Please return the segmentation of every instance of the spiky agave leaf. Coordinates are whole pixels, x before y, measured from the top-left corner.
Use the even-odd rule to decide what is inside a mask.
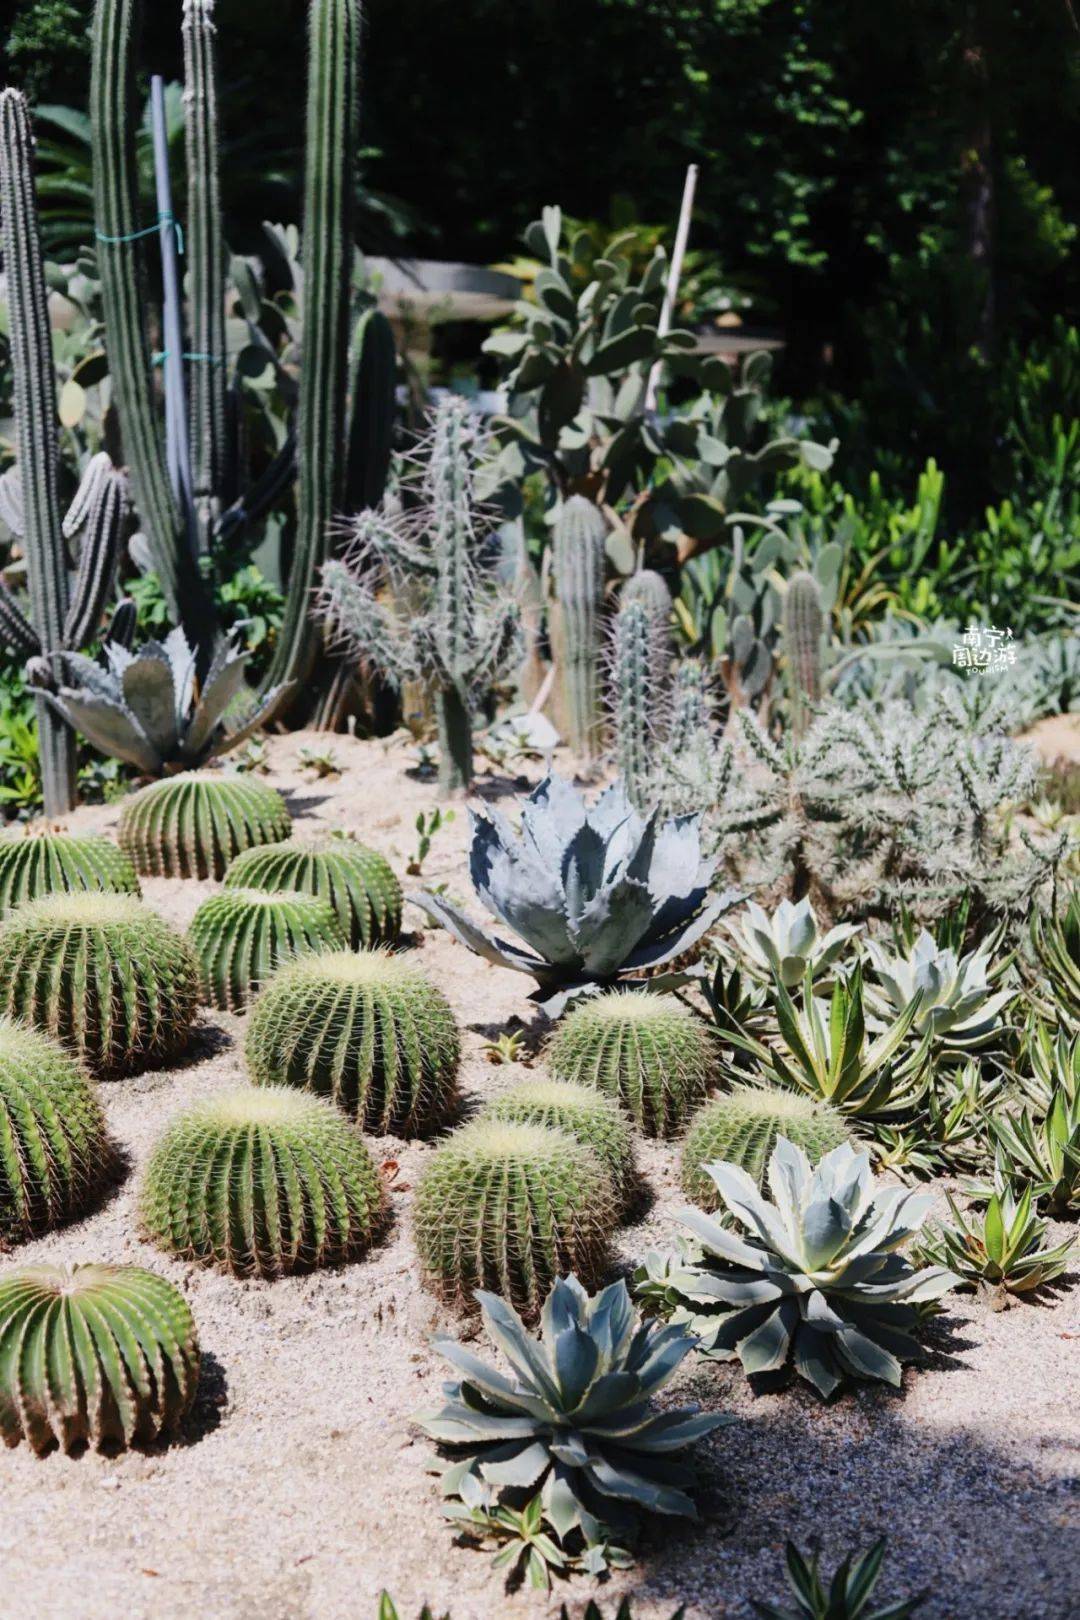
[[[888,1019],[901,1015],[918,994],[920,1007],[911,1028],[916,1037],[929,1036],[956,1050],[970,1051],[990,1045],[1000,1033],[1000,1014],[1016,996],[1013,990],[993,992],[993,983],[1000,975],[1000,969],[990,969],[991,941],[962,956],[947,948],[940,948],[928,930],[921,930],[907,955],[891,955],[875,940],[867,940],[866,949],[879,985],[869,987],[868,1000],[873,1011]]]
[[[1030,1182],[1017,1195],[1000,1165],[995,1175],[993,1191],[983,1211],[961,1211],[950,1194],[947,1200],[953,1219],[928,1232],[919,1247],[919,1258],[952,1271],[959,1285],[985,1290],[994,1309],[1007,1305],[1009,1295],[1031,1294],[1063,1273],[1075,1249],[1071,1239],[1057,1246],[1043,1247],[1047,1223],[1038,1217]]]
[[[830,1150],[853,1138],[841,1115],[829,1106],[801,1093],[767,1086],[744,1085],[722,1094],[705,1104],[692,1119],[681,1152],[681,1180],[684,1193],[699,1207],[709,1212],[719,1208],[722,1200],[706,1166],[717,1161],[731,1162],[747,1172],[759,1188],[763,1184],[766,1168],[780,1134],[799,1147],[816,1163]]]
[[[770,979],[777,977],[789,990],[802,984],[808,965],[816,982],[831,968],[860,930],[858,925],[842,924],[822,933],[808,896],[796,903],[782,899],[771,917],[753,900],[747,900],[740,918],[741,927],[729,921],[727,927],[740,958],[750,972],[759,978]]]
[[[702,1257],[673,1262],[663,1281],[667,1299],[699,1336],[701,1350],[717,1360],[739,1359],[749,1375],[778,1372],[792,1359],[795,1371],[828,1398],[848,1379],[875,1379],[899,1387],[903,1362],[917,1355],[918,1304],[934,1300],[954,1286],[955,1278],[942,1267],[915,1270],[900,1251],[924,1222],[934,1197],[874,1182],[869,1156],[846,1143],[828,1153],[814,1169],[801,1149],[780,1136],[766,1172],[771,1203],[739,1167],[722,1161],[705,1167],[741,1233],[721,1225],[700,1210],[684,1210],[679,1218],[700,1246]]]
[[[524,941],[524,948],[501,940],[475,924],[446,899],[426,891],[409,898],[471,950],[497,964],[533,976],[539,983],[538,997],[549,1014],[561,1011],[568,999],[663,964],[689,950],[741,896],[730,890],[712,897],[709,890],[715,864],[702,858],[696,816],[661,822],[658,811],[643,819],[632,807],[620,782],[606,789],[591,808],[571,783],[551,774],[525,799],[519,833],[497,812],[471,811],[470,873],[476,893],[488,910]]]
[[[635,1527],[643,1512],[696,1519],[691,1493],[696,1476],[682,1455],[693,1443],[730,1420],[723,1414],[700,1414],[695,1407],[658,1410],[652,1403],[693,1348],[693,1337],[681,1328],[641,1322],[621,1280],[591,1297],[574,1275],[556,1281],[541,1314],[539,1339],[528,1333],[520,1316],[502,1299],[480,1290],[477,1295],[485,1330],[510,1367],[509,1376],[487,1365],[465,1346],[445,1338],[435,1342],[460,1377],[446,1387],[447,1401],[440,1411],[416,1416],[419,1427],[458,1458],[443,1476],[443,1491],[472,1505],[495,1503],[515,1488],[539,1491],[546,1517],[561,1541],[577,1531],[590,1546]]]

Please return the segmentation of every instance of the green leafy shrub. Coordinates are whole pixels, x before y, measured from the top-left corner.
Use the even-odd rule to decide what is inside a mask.
[[[45,831],[31,835],[0,835],[0,919],[25,901],[56,892],[107,892],[140,894],[138,880],[130,861],[110,840],[102,836],[83,834],[76,836]]]
[[[187,1042],[198,1002],[198,965],[186,941],[138,899],[127,895],[79,893],[47,896],[23,905],[0,926],[0,1012],[23,1020],[62,1041],[99,1077],[116,1077],[176,1058]]]
[[[741,1086],[708,1102],[692,1119],[681,1154],[681,1180],[684,1193],[700,1208],[710,1212],[722,1206],[719,1192],[706,1167],[716,1161],[730,1162],[746,1172],[760,1189],[768,1163],[780,1134],[803,1150],[813,1165],[835,1148],[853,1139],[842,1117],[826,1104],[800,1094],[771,1087]]]
[[[0,1017],[0,1239],[30,1237],[80,1213],[108,1178],[113,1162],[102,1109],[94,1087],[70,1056],[46,1037],[25,1026]]]
[[[587,1285],[599,1282],[608,1263],[608,1241],[615,1222],[615,1196],[609,1174],[593,1151],[562,1131],[495,1120],[479,1120],[453,1133],[441,1144],[419,1178],[413,1205],[413,1231],[425,1284],[460,1308],[471,1309],[477,1288],[499,1293],[524,1313],[535,1319],[556,1278],[573,1270]]]
[[[313,894],[331,903],[353,949],[398,941],[401,929],[402,896],[399,882],[384,857],[346,834],[334,833],[309,839],[297,839],[247,850],[236,857],[225,874],[225,885],[272,891],[288,890]]]
[[[537,1125],[562,1130],[592,1149],[609,1171],[619,1205],[623,1208],[630,1197],[634,1170],[632,1132],[626,1117],[615,1101],[590,1088],[559,1080],[540,1078],[526,1081],[501,1094],[485,1107],[484,1117],[506,1121]]]
[[[328,902],[306,894],[230,888],[208,897],[196,910],[187,936],[199,962],[202,1000],[220,1009],[238,1012],[245,1009],[257,989],[268,980],[276,969],[296,956],[344,947],[346,940],[334,911]]]
[[[39,1456],[57,1446],[70,1453],[86,1443],[93,1446],[145,1444],[177,1429],[195,1398],[201,1365],[192,1313],[178,1290],[158,1275],[135,1267],[92,1264],[67,1269],[43,1265],[19,1269],[0,1278],[0,1432],[10,1446],[24,1438]],[[26,1354],[30,1334],[39,1353]]]
[[[556,1078],[595,1088],[620,1101],[642,1129],[649,1135],[669,1137],[680,1131],[717,1073],[717,1049],[706,1025],[676,999],[643,991],[610,993],[590,999],[572,1011],[560,1026],[546,1052],[547,1063]]]
[[[141,1223],[152,1241],[178,1257],[246,1276],[276,1277],[354,1258],[369,1246],[384,1211],[383,1187],[373,1158],[357,1133],[337,1110],[320,1100],[285,1091],[246,1090],[193,1107],[174,1120],[153,1151],[140,1192]]]
[[[382,950],[370,952],[331,952],[290,964],[275,975],[256,1002],[247,1028],[246,1057],[255,1084],[296,1086],[330,1098],[368,1131],[411,1136],[425,1134],[443,1122],[455,1100],[461,1041],[454,1015],[443,993],[406,960]]]
[[[288,839],[292,822],[280,793],[247,777],[188,772],[148,785],[125,802],[118,828],[119,843],[141,875],[186,878],[221,878],[231,861],[245,849]]]

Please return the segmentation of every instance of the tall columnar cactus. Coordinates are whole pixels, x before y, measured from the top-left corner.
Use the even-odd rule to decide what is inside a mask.
[[[81,1446],[148,1444],[178,1427],[196,1397],[201,1357],[193,1317],[181,1293],[167,1280],[140,1268],[94,1264],[67,1269],[46,1264],[7,1272],[0,1282],[0,1434],[10,1446],[24,1438],[39,1456],[58,1446],[69,1452]]]
[[[383,499],[391,462],[396,404],[397,358],[392,328],[387,317],[374,306],[359,315],[352,345],[345,508],[350,514],[376,508]]]
[[[819,585],[813,575],[806,571],[794,574],[788,585],[783,606],[783,632],[788,674],[792,726],[797,736],[802,736],[808,727],[813,707],[822,698],[822,671],[824,616]]]
[[[562,1021],[545,1055],[552,1073],[560,1079],[594,1087],[619,1100],[647,1134],[664,1137],[677,1134],[717,1073],[717,1052],[709,1028],[676,998],[645,991],[622,992],[613,991],[584,1002]]]
[[[615,1221],[615,1198],[610,1176],[594,1152],[564,1132],[533,1125],[482,1119],[455,1132],[440,1145],[418,1181],[413,1204],[413,1230],[425,1285],[465,1310],[475,1309],[474,1290],[485,1289],[500,1295],[524,1314],[536,1318],[555,1279],[573,1271],[587,1288],[600,1281],[608,1263],[608,1240]]]
[[[669,661],[666,633],[659,631],[655,618],[640,601],[632,601],[620,608],[615,620],[610,705],[614,721],[616,766],[633,806],[642,811],[650,799],[661,727],[668,703]]]
[[[300,959],[275,975],[255,1004],[247,1027],[246,1058],[255,1084],[296,1086],[330,1098],[369,1132],[410,1137],[429,1133],[444,1122],[456,1099],[456,1079],[460,1057],[460,1037],[453,1013],[443,993],[408,961],[384,951],[338,952]]]
[[[9,89],[0,94],[0,218],[14,380],[14,405],[23,544],[29,591],[30,619],[0,582],[0,637],[31,659],[32,678],[41,686],[51,683],[53,656],[77,647],[96,630],[113,585],[116,553],[124,514],[123,485],[106,455],[93,459],[65,523],[61,518],[58,483],[59,457],[55,375],[34,181],[34,142],[28,106],[23,95]],[[50,817],[67,813],[76,801],[75,738],[69,726],[39,693],[36,706],[45,811]],[[73,591],[69,582],[66,540],[83,529],[81,560]]]
[[[274,970],[299,955],[345,947],[346,939],[334,910],[327,901],[306,894],[272,893],[231,887],[209,897],[197,909],[188,936],[199,962],[202,998],[219,1009],[239,1012],[245,1009],[256,990],[269,979]]]
[[[107,837],[96,835],[72,835],[46,832],[0,836],[0,919],[26,901],[52,893],[84,891],[139,894],[138,880],[129,859]]]
[[[652,569],[641,569],[628,577],[622,587],[619,599],[621,608],[635,601],[645,608],[664,634],[667,630],[673,607],[672,595],[662,575]]]
[[[356,177],[361,14],[359,0],[310,0],[305,193],[302,247],[304,266],[304,309],[298,431],[298,521],[285,613],[266,687],[302,678],[311,667],[317,647],[317,632],[308,615],[319,568],[330,554],[331,523],[339,509],[344,490],[347,363],[353,251],[352,219]]]
[[[667,753],[679,759],[695,749],[711,746],[712,734],[709,696],[706,673],[700,659],[686,658],[679,663],[675,679],[672,717],[667,743]]]
[[[198,967],[187,944],[167,923],[132,896],[87,893],[52,895],[23,905],[0,926],[0,1013],[22,1020],[59,1039],[99,1077],[110,1078],[144,1069],[177,1056],[187,1041],[197,1006]]]
[[[384,1211],[384,1192],[377,1168],[363,1140],[338,1111],[323,1101],[289,1092],[245,1090],[195,1106],[175,1119],[155,1148],[144,1176],[140,1201],[141,1221],[150,1239],[173,1255],[244,1276],[276,1277],[353,1258],[368,1247]]]
[[[476,432],[464,401],[448,396],[438,403],[431,432],[419,455],[420,472],[410,493],[415,498],[398,518],[364,513],[355,526],[352,555],[346,560],[329,562],[322,570],[321,614],[329,627],[361,659],[397,682],[426,681],[434,694],[440,743],[440,785],[448,792],[465,789],[473,778],[472,719],[477,700],[516,659],[519,617],[516,605],[496,589],[484,564],[483,553],[489,527],[475,496]]]
[[[552,551],[554,574],[556,660],[560,683],[562,721],[572,750],[585,759],[592,758],[597,751],[601,724],[599,670],[607,524],[599,508],[583,496],[572,496],[564,505],[553,532]]]
[[[693,1118],[682,1149],[681,1176],[684,1193],[699,1207],[710,1212],[720,1207],[720,1195],[705,1167],[717,1161],[730,1162],[748,1174],[761,1188],[768,1163],[780,1135],[803,1150],[813,1165],[834,1148],[853,1140],[844,1119],[830,1107],[795,1092],[750,1085],[736,1088],[707,1103]]]
[[[104,1116],[95,1088],[68,1054],[40,1033],[6,1018],[0,1018],[0,1240],[30,1237],[82,1212],[108,1177],[112,1163]]]
[[[219,513],[229,467],[225,314],[225,256],[220,195],[215,25],[215,0],[184,0],[182,28],[185,70],[187,201],[186,252],[191,313],[190,336],[192,351],[200,357],[191,367],[189,386],[191,459],[194,491],[204,547]]]
[[[399,882],[384,857],[347,834],[337,832],[304,840],[296,839],[246,850],[232,862],[225,876],[226,887],[236,886],[269,891],[294,891],[315,895],[331,903],[352,947],[368,948],[381,943],[393,944],[400,934],[402,917],[402,894]]]
[[[549,1078],[531,1079],[497,1096],[485,1108],[482,1117],[509,1122],[543,1126],[563,1131],[593,1150],[609,1172],[619,1209],[623,1208],[631,1195],[634,1173],[632,1129],[625,1114],[615,1101],[591,1088]]]
[[[142,875],[191,878],[220,878],[236,855],[253,846],[278,843],[289,836],[292,821],[281,795],[266,785],[235,775],[216,776],[200,772],[188,772],[149,784],[125,802],[118,829],[119,844]]]

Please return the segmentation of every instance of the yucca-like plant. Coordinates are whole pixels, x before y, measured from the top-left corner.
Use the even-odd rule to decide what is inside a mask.
[[[631,1128],[625,1114],[615,1101],[593,1089],[564,1081],[542,1077],[524,1082],[501,1094],[484,1108],[483,1117],[511,1122],[539,1125],[564,1131],[593,1150],[609,1171],[619,1207],[624,1208],[631,1194],[634,1171],[633,1140]]]
[[[991,1108],[1003,1091],[1004,1079],[1001,1071],[984,1066],[977,1058],[969,1058],[960,1066],[935,1073],[917,1108],[899,1124],[874,1123],[873,1151],[878,1166],[896,1171],[901,1177],[940,1175],[981,1168],[990,1156],[988,1120]]]
[[[140,894],[138,880],[130,861],[117,846],[104,836],[87,834],[73,835],[48,831],[29,834],[11,834],[0,837],[0,920],[21,903],[50,893],[87,891]]]
[[[308,839],[296,839],[246,850],[233,861],[225,875],[225,886],[276,891],[307,892],[331,903],[353,949],[396,942],[401,932],[402,895],[400,886],[386,858],[346,833],[335,832]]]
[[[47,1265],[22,1268],[0,1277],[0,1432],[10,1446],[24,1439],[39,1456],[58,1446],[69,1453],[83,1446],[147,1444],[177,1429],[195,1399],[201,1362],[195,1326],[185,1299],[173,1285],[151,1272],[134,1267],[91,1264],[68,1269]]]
[[[647,1135],[666,1137],[678,1134],[718,1073],[718,1051],[712,1034],[704,1022],[674,997],[642,991],[615,992],[592,998],[573,1010],[559,1027],[545,1054],[549,1068],[557,1078],[604,1092],[621,1103]]]
[[[1065,1026],[1052,1027],[1037,1017],[1032,1017],[1026,1026],[1021,1059],[1016,1073],[1019,1085],[1036,1113],[1048,1114],[1058,1092],[1063,1092],[1070,1101],[1080,1096],[1080,1030],[1070,1039]]]
[[[153,1151],[144,1176],[140,1198],[141,1222],[150,1240],[177,1257],[220,1268],[238,1276],[276,1277],[352,1259],[368,1247],[382,1218],[385,1194],[375,1162],[356,1130],[331,1104],[290,1091],[248,1089],[195,1106],[174,1120]]]
[[[674,1319],[693,1327],[705,1355],[720,1360],[739,1359],[748,1375],[779,1372],[792,1359],[795,1371],[828,1398],[848,1379],[880,1380],[899,1387],[903,1362],[919,1354],[913,1333],[919,1322],[918,1306],[937,1299],[955,1285],[950,1272],[937,1266],[916,1270],[900,1252],[922,1225],[934,1196],[874,1182],[869,1155],[845,1144],[829,1152],[814,1169],[802,1150],[780,1137],[765,1175],[773,1201],[766,1199],[743,1169],[719,1162],[707,1167],[727,1211],[746,1234],[742,1236],[699,1210],[687,1209],[679,1217],[701,1247],[669,1262],[650,1255],[639,1277],[652,1297],[674,1309]]]
[[[244,1010],[256,992],[280,966],[298,956],[343,948],[347,941],[330,902],[305,894],[230,888],[208,897],[197,909],[187,935],[199,963],[201,995],[206,1004],[236,1013]]]
[[[740,896],[734,891],[710,895],[714,864],[701,858],[697,817],[682,817],[663,822],[657,811],[643,819],[632,807],[621,782],[608,787],[591,807],[571,783],[550,774],[524,801],[519,834],[501,815],[473,811],[470,873],[475,890],[486,908],[524,941],[526,948],[499,940],[439,895],[427,891],[410,898],[469,949],[491,962],[535,977],[541,1006],[554,1017],[570,999],[621,982],[637,983],[630,975],[665,964],[691,949]]]
[[[958,1286],[968,1286],[985,1295],[992,1308],[1000,1310],[1009,1304],[1010,1296],[1031,1294],[1062,1274],[1075,1250],[1072,1241],[1045,1248],[1046,1222],[1037,1215],[1032,1186],[1027,1183],[1018,1194],[1000,1167],[995,1175],[993,1189],[983,1211],[960,1211],[951,1195],[946,1196],[953,1220],[928,1231],[917,1248],[920,1260],[944,1267],[956,1277]]]
[[[1000,1113],[990,1116],[989,1125],[1005,1172],[1011,1177],[1032,1183],[1035,1196],[1045,1201],[1048,1213],[1062,1217],[1080,1212],[1080,1094],[1070,1095],[1064,1087],[1054,1091],[1048,1111],[1040,1118],[1027,1106],[1017,1114]]]
[[[125,802],[118,827],[119,843],[141,875],[183,878],[221,878],[236,856],[250,847],[281,842],[290,836],[292,822],[281,795],[271,788],[239,774],[219,775],[191,772],[148,785]]]
[[[197,678],[197,649],[189,645],[183,629],[177,626],[163,642],[149,641],[135,651],[116,641],[106,643],[103,662],[75,653],[63,654],[60,664],[64,677],[54,690],[45,691],[47,700],[65,720],[103,754],[128,762],[145,775],[160,776],[190,770],[236,747],[257,730],[286,690],[276,686],[259,699],[245,684],[244,674],[249,654],[239,650],[230,635],[219,642],[203,680]]]
[[[28,1238],[82,1212],[109,1175],[113,1162],[102,1109],[95,1088],[70,1055],[39,1032],[0,1017],[0,1240]]]
[[[774,985],[774,1005],[780,1037],[772,1047],[734,1030],[726,1038],[760,1065],[760,1078],[803,1092],[849,1116],[872,1122],[912,1111],[924,1096],[928,1085],[928,1036],[912,1050],[901,1051],[921,1004],[917,995],[872,1044],[868,1039],[861,968],[857,966],[846,981],[838,980],[828,1003],[814,996],[811,974],[808,968],[799,1007],[779,980]]]
[[[1034,960],[1031,973],[1034,997],[1051,1021],[1062,1023],[1072,1032],[1080,1032],[1080,887],[1073,890],[1067,906],[1059,913],[1043,916],[1037,907],[1033,909],[1030,926],[1031,949]]]
[[[47,896],[18,908],[0,927],[0,1013],[25,1021],[61,1041],[99,1077],[112,1078],[156,1065],[178,1056],[187,1041],[198,1003],[198,965],[186,941],[138,899],[131,896],[88,893]]]
[[[541,1311],[539,1339],[528,1333],[520,1316],[502,1299],[481,1290],[477,1295],[485,1330],[510,1367],[509,1375],[483,1363],[470,1348],[450,1339],[435,1341],[460,1378],[444,1387],[447,1399],[440,1411],[416,1415],[417,1425],[455,1459],[442,1478],[442,1492],[472,1507],[492,1507],[519,1490],[539,1493],[543,1514],[560,1543],[579,1536],[586,1546],[603,1545],[614,1533],[624,1538],[635,1533],[643,1511],[669,1517],[697,1519],[692,1493],[696,1476],[683,1454],[694,1443],[730,1420],[725,1414],[700,1414],[695,1407],[656,1409],[653,1398],[668,1385],[695,1343],[684,1328],[641,1322],[622,1280],[591,1297],[576,1276],[557,1280]]]
[[[993,986],[1007,962],[994,969],[990,968],[991,943],[962,956],[948,947],[939,947],[932,934],[923,928],[906,955],[891,955],[877,940],[866,941],[866,950],[878,983],[867,988],[867,1002],[872,1012],[887,1020],[903,1013],[919,995],[919,1009],[910,1029],[916,1038],[929,1037],[954,1050],[971,1051],[989,1046],[1000,1033],[1000,1014],[1016,995],[1011,989],[994,992]]]
[[[798,1092],[749,1085],[740,1086],[709,1101],[692,1119],[681,1153],[681,1180],[684,1193],[699,1207],[710,1212],[720,1207],[720,1195],[706,1167],[717,1160],[733,1163],[750,1176],[759,1188],[780,1134],[804,1151],[813,1165],[829,1151],[853,1139],[844,1118],[828,1105]]]
[[[795,1601],[795,1607],[751,1600],[752,1607],[759,1620],[909,1620],[921,1605],[922,1595],[873,1609],[869,1607],[879,1579],[886,1546],[886,1538],[881,1538],[865,1554],[844,1556],[827,1587],[819,1571],[820,1554],[816,1552],[808,1560],[791,1541],[786,1542],[785,1553],[788,1586]]]
[[[366,952],[335,951],[296,961],[277,973],[257,1000],[250,1017],[246,1041],[247,1063],[255,1084],[295,1086],[328,1097],[369,1132],[410,1137],[429,1133],[444,1121],[456,1101],[456,1079],[460,1058],[460,1036],[455,1018],[445,995],[408,961],[385,950]]]
[[[796,904],[782,899],[771,917],[753,900],[747,900],[738,920],[729,918],[726,923],[738,956],[748,972],[760,979],[778,978],[789,989],[802,985],[809,967],[815,983],[830,970],[860,930],[858,925],[842,924],[822,933],[808,896]]]
[[[419,1178],[413,1205],[413,1233],[426,1286],[463,1309],[471,1309],[477,1288],[497,1292],[525,1314],[535,1319],[556,1278],[573,1271],[591,1286],[600,1282],[609,1260],[608,1241],[616,1219],[616,1201],[610,1175],[594,1151],[561,1130],[489,1119],[476,1121],[452,1133],[437,1150]]]

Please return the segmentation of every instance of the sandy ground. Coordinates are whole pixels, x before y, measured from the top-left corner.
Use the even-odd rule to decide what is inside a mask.
[[[204,1014],[185,1066],[104,1087],[111,1128],[132,1162],[129,1177],[91,1217],[1,1260],[5,1268],[25,1259],[107,1260],[151,1265],[183,1288],[199,1323],[205,1364],[200,1396],[182,1443],[150,1453],[35,1459],[25,1446],[0,1454],[0,1620],[373,1620],[382,1588],[395,1595],[402,1620],[415,1620],[424,1601],[459,1620],[555,1615],[563,1599],[576,1620],[593,1589],[578,1582],[552,1598],[506,1593],[484,1554],[460,1547],[438,1514],[427,1441],[410,1433],[409,1413],[437,1403],[442,1371],[427,1334],[453,1325],[420,1289],[409,1234],[410,1188],[432,1147],[387,1139],[371,1144],[380,1159],[398,1159],[391,1231],[371,1256],[343,1270],[267,1284],[243,1282],[169,1261],[136,1236],[133,1193],[139,1169],[168,1118],[191,1101],[243,1083],[242,1019]],[[634,1593],[634,1620],[666,1620],[684,1602],[688,1620],[749,1619],[749,1596],[780,1598],[783,1539],[822,1544],[827,1563],[885,1532],[891,1543],[880,1600],[927,1588],[926,1620],[1063,1620],[1080,1615],[1080,1421],[1080,1297],[1075,1270],[1059,1299],[994,1315],[962,1295],[932,1332],[929,1365],[908,1374],[901,1394],[867,1388],[826,1408],[802,1388],[755,1396],[737,1370],[690,1361],[674,1393],[737,1414],[702,1450],[702,1524],[692,1529],[663,1527],[633,1571],[594,1591],[610,1617],[622,1592]],[[308,785],[295,767],[302,734],[270,741],[271,782],[285,790],[299,829],[349,825],[402,869],[415,844],[414,817],[437,803],[434,785],[406,776],[411,750],[401,738],[387,744],[333,739],[343,775]],[[529,1018],[528,981],[477,961],[442,933],[432,931],[416,946],[418,959],[450,996],[465,1030],[464,1097],[489,1095],[529,1071],[487,1063],[482,1041],[516,1017]],[[678,1148],[645,1144],[639,1157],[655,1196],[646,1218],[618,1235],[625,1264],[672,1234]],[[467,819],[463,813],[437,837],[424,875],[464,898]],[[146,882],[146,901],[183,926],[210,885]],[[81,827],[112,828],[119,809],[83,809],[71,820]],[[494,795],[513,788],[504,777],[489,784]]]

